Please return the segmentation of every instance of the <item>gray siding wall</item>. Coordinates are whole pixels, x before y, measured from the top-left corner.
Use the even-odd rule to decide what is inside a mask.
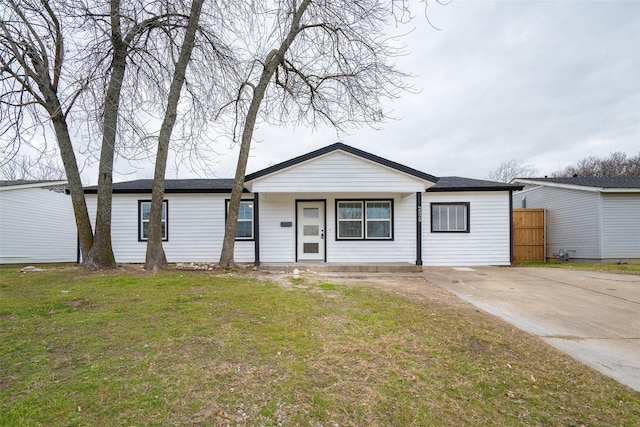
[[[526,196],[526,208],[546,208],[547,252],[547,257],[552,257],[559,249],[570,250],[570,258],[585,259],[601,259],[600,246],[600,195],[596,192],[592,192],[550,187],[537,187],[514,195],[514,208],[522,208],[522,199]]]
[[[607,259],[640,259],[640,194],[624,193],[602,193],[602,228],[603,226],[602,258]]]

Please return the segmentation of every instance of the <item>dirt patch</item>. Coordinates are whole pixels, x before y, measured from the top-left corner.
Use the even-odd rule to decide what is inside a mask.
[[[307,273],[304,277],[317,281],[330,281],[345,284],[363,285],[383,290],[409,299],[416,302],[437,302],[451,306],[472,308],[473,306],[461,300],[454,295],[424,279],[421,275],[395,275],[391,274],[379,275],[350,276],[348,275],[331,275]]]
[[[292,290],[313,288],[318,285],[320,286],[319,292],[332,295],[322,286],[328,284],[338,284],[371,287],[405,298],[417,303],[430,304],[453,308],[457,311],[480,312],[476,307],[444,289],[428,281],[421,274],[411,274],[375,273],[363,275],[338,273],[329,273],[301,272],[298,279],[287,273],[249,270],[241,273],[260,280],[271,281],[283,288]],[[502,324],[503,322],[495,318],[488,316],[492,323]]]

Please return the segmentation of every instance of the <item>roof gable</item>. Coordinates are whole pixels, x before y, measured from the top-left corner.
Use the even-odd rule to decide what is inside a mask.
[[[260,172],[247,177],[246,185],[253,192],[321,193],[330,192],[337,193],[360,192],[370,193],[377,192],[397,192],[404,193],[421,192],[434,185],[436,178],[392,162],[382,161],[378,157],[363,156],[359,150],[354,154],[351,149],[345,150],[343,144],[338,146],[334,144],[331,150],[317,150],[313,156],[302,156],[295,159],[291,162],[283,162],[264,174]]]
[[[245,182],[251,181],[289,168],[336,151],[342,151],[361,158],[412,176],[424,180],[429,181],[433,183],[437,182],[438,178],[420,171],[392,161],[338,142],[320,149],[311,152],[261,170],[253,173],[246,176]]]

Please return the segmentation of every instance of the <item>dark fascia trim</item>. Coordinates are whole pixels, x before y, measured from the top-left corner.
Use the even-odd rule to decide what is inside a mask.
[[[164,192],[166,194],[193,194],[197,193],[206,194],[231,194],[231,189],[169,189]],[[111,193],[118,194],[151,194],[153,190],[149,189],[114,189]],[[84,189],[84,194],[97,194],[97,188],[90,188],[88,189]],[[242,193],[250,193],[245,187]]]
[[[297,157],[250,174],[245,176],[245,181],[250,181],[279,171],[296,165],[329,153],[340,150],[399,171],[416,177],[428,181],[436,183],[439,179],[434,176],[372,154],[339,142]]]
[[[523,190],[524,186],[505,186],[503,187],[459,187],[437,188],[429,188],[424,191],[428,193],[431,192],[476,192],[515,191]]]

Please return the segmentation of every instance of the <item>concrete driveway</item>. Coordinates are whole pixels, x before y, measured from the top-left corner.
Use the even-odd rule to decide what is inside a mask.
[[[427,280],[449,291],[480,308],[507,321],[521,329],[535,335],[576,359],[634,389],[640,391],[640,276],[614,274],[551,268],[479,267],[468,268],[435,267],[424,267],[424,276]]]

